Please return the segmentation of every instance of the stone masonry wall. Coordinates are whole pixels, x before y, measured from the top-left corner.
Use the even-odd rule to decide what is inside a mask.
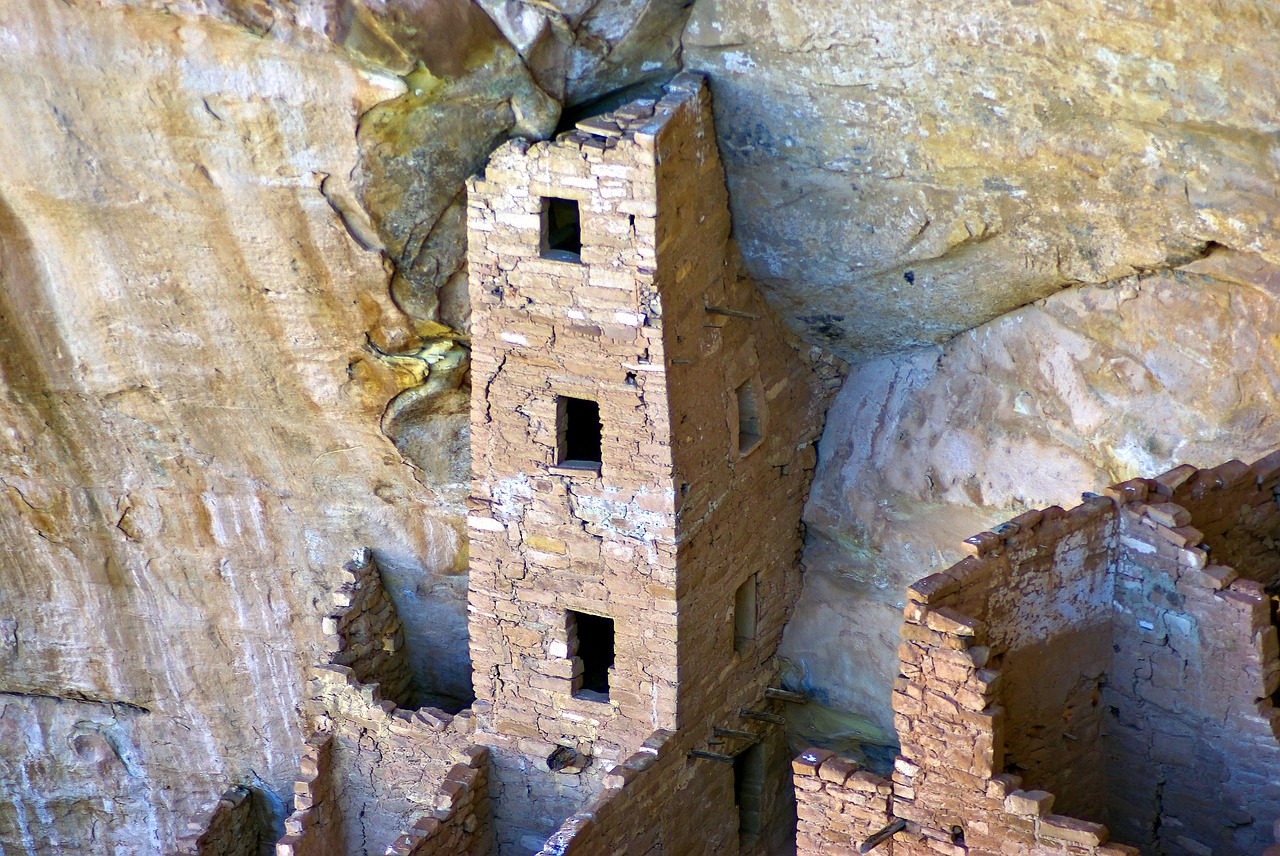
[[[450,769],[437,793],[434,812],[420,818],[387,849],[386,856],[490,856],[493,847],[492,806],[490,798],[488,770],[489,752],[485,747],[472,746],[453,754],[458,760]]]
[[[350,668],[333,665],[313,668],[306,714],[318,730],[332,736],[331,761],[328,786],[332,789],[334,810],[341,816],[339,846],[333,851],[358,856],[380,854],[436,802],[437,793],[453,762],[451,753],[470,744],[473,722],[467,710],[455,717],[432,707],[404,711],[380,696],[377,686],[359,683]],[[297,856],[307,856],[308,852],[298,848]]]
[[[592,803],[566,820],[548,840],[536,856],[591,856],[595,854],[614,852],[625,842],[627,856],[645,856],[659,851],[667,841],[662,824],[662,803],[670,797],[670,779],[681,759],[675,749],[674,735],[668,731],[658,731],[649,737],[636,752],[612,770],[605,780],[604,789]],[[691,805],[687,817],[706,817]]]
[[[772,658],[798,589],[799,518],[814,463],[812,447],[821,425],[819,375],[796,353],[750,283],[741,277],[730,239],[726,197],[704,82],[691,76],[676,78],[656,103],[640,101],[588,121],[550,144],[512,143],[497,152],[469,195],[473,328],[473,490],[471,514],[471,638],[479,740],[493,748],[499,853],[516,852],[542,840],[604,788],[604,775],[635,751],[655,728],[677,731],[681,758],[696,748],[743,752],[755,742],[777,743],[758,720],[743,724],[742,709],[763,709],[764,690],[778,677]],[[710,848],[739,846],[732,766],[704,761],[685,765],[667,788],[708,805],[699,833]],[[566,609],[613,619],[615,656],[607,701],[578,692],[584,659],[566,619]],[[598,402],[602,427],[600,465],[567,467],[559,458],[557,399],[564,396]],[[581,215],[581,257],[550,254],[542,243],[543,198],[576,199]],[[593,759],[582,773],[551,775],[541,761],[561,745]],[[772,811],[785,803],[784,759],[775,759],[770,786],[751,796],[756,809]],[[735,637],[735,592],[750,579],[756,587],[749,640]],[[751,735],[731,747],[714,729]],[[833,386],[837,371],[822,367]]]
[[[1055,793],[1063,810],[1094,819],[1102,817],[1105,772],[1098,740],[1101,712],[1096,699],[1110,655],[1112,582],[1110,566],[1114,542],[1114,505],[1100,497],[1067,512],[1057,507],[1028,512],[992,532],[970,538],[965,544],[974,555],[945,572],[920,582],[918,592],[944,592],[945,615],[966,615],[985,630],[982,642],[970,643],[971,653],[952,651],[925,662],[917,646],[937,643],[936,630],[923,621],[924,609],[909,602],[901,652],[904,684],[895,691],[895,700],[913,712],[922,706],[915,697],[919,680],[932,678],[948,688],[972,677],[983,688],[999,674],[999,722],[1011,725],[1002,731],[1001,758],[990,762],[997,774],[1008,766],[1028,781]],[[920,748],[935,749],[931,735],[916,735],[915,719],[900,714],[896,719],[902,741],[904,730],[925,742]],[[923,709],[931,709],[926,694]]]
[[[561,821],[600,790],[604,768],[625,758],[655,727],[675,725],[675,585],[674,496],[668,432],[664,357],[657,308],[653,140],[626,143],[579,135],[548,143],[513,142],[497,151],[469,193],[469,262],[472,308],[472,462],[474,477],[469,522],[471,559],[469,609],[479,737],[491,746],[499,853],[536,850]],[[614,618],[614,659],[607,702],[579,694],[583,662],[570,635],[567,610]],[[602,423],[600,468],[561,468],[558,453],[558,397],[597,401]],[[543,256],[543,197],[577,200],[581,218],[581,262]],[[569,747],[595,759],[581,775],[556,775],[531,767],[559,746]],[[652,116],[652,103],[637,110]]]
[[[404,706],[413,706],[412,671],[407,661],[403,626],[394,605],[385,592],[378,569],[368,549],[362,549],[344,566],[342,586],[332,594],[335,610],[322,621],[322,630],[332,653],[331,663],[351,668],[357,680],[366,685],[378,684],[382,697]]]
[[[1274,540],[1280,529],[1275,491],[1280,473],[1280,454],[1248,467],[1237,460],[1205,472],[1183,467],[1148,483],[1121,512],[1115,599],[1115,652],[1101,700],[1111,719],[1103,743],[1108,756],[1108,823],[1115,835],[1150,852],[1195,856],[1260,853],[1273,839],[1272,823],[1280,817],[1280,716],[1272,701],[1280,682],[1274,602],[1257,577],[1274,580],[1280,568]],[[1225,558],[1237,560],[1254,579],[1239,575],[1235,567],[1217,563]]]
[[[294,811],[285,821],[286,834],[276,844],[276,856],[319,856],[323,854],[340,852],[344,838],[342,831],[343,817],[336,798],[333,773],[333,741],[331,735],[315,732],[306,741],[302,754],[299,777],[294,786]]]
[[[277,845],[278,856],[326,856],[339,853],[355,856],[380,856],[427,811],[438,808],[440,793],[453,763],[473,761],[466,751],[475,722],[468,710],[456,716],[434,708],[403,709],[383,693],[389,688],[402,697],[410,693],[409,673],[401,645],[403,630],[367,550],[360,550],[345,567],[343,584],[332,594],[335,611],[323,620],[323,629],[330,644],[330,662],[311,668],[304,711],[310,731],[301,775],[295,787],[295,812],[286,822],[286,835]]]
[[[259,856],[263,842],[263,817],[255,803],[252,789],[237,785],[225,792],[203,820],[192,822],[200,830],[179,838],[175,843],[174,856]]]
[[[794,784],[798,796],[796,850],[798,856],[816,856],[820,854],[855,853],[869,837],[887,828],[894,820],[891,782],[884,777],[859,769],[857,763],[827,750],[811,748],[798,755],[793,762]],[[882,852],[892,852],[893,844],[889,843]]]
[[[1209,565],[1209,557],[1238,557],[1253,577],[1275,579],[1276,486],[1280,457],[1273,455],[1250,467],[1235,461],[1207,472],[1182,467],[1156,479],[1131,479],[1072,510],[1032,511],[967,541],[974,556],[909,588],[894,705],[902,749],[892,775],[892,809],[881,816],[878,802],[845,800],[852,765],[815,751],[795,762],[802,854],[861,843],[879,821],[900,818],[907,823],[878,853],[1139,853],[1212,855],[1272,853],[1280,802],[1280,717],[1271,701],[1280,683],[1274,597],[1258,579],[1245,579],[1225,565]],[[1214,539],[1205,551],[1194,513],[1175,499],[1203,514]],[[1046,781],[1064,789],[1067,801],[1046,788]],[[1107,843],[1112,830],[1127,844]]]

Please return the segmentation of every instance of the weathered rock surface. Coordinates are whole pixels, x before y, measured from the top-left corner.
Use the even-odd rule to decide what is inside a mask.
[[[1280,67],[1273,61],[1280,9],[1253,2],[1116,4],[1104,0],[1018,1],[999,8],[921,0],[905,3],[772,0],[750,4],[698,0],[684,37],[685,63],[712,76],[721,146],[729,176],[736,233],[752,273],[796,326],[846,354],[895,351],[911,345],[935,343],[1073,283],[1098,283],[1185,262],[1214,242],[1280,259],[1280,149],[1276,136],[1280,99]]]
[[[829,415],[807,515],[806,589],[781,651],[793,664],[793,680],[832,705],[864,713],[890,735],[889,697],[905,585],[961,559],[960,540],[1028,508],[1079,503],[1079,495],[1134,476],[1157,474],[1183,462],[1208,467],[1235,457],[1251,461],[1280,445],[1280,270],[1255,256],[1220,250],[1181,269],[1063,292],[964,334],[945,345],[870,360],[852,373]]]
[[[426,473],[422,484],[378,425],[387,402],[414,378],[376,351],[412,341],[405,319],[392,304],[381,259],[353,241],[319,186],[348,176],[359,157],[354,131],[361,111],[404,90],[401,80],[361,69],[335,49],[304,50],[211,19],[32,0],[0,8],[0,103],[7,125],[0,137],[0,421],[5,425],[0,470],[1,619],[0,690],[128,706],[104,734],[111,752],[63,753],[74,722],[57,712],[84,704],[6,697],[0,844],[62,841],[63,852],[156,852],[230,782],[261,781],[286,796],[296,771],[303,667],[322,658],[319,620],[346,556],[355,546],[372,545],[403,615],[422,631],[410,639],[422,682],[461,696],[469,691],[462,613],[466,562],[452,474]],[[122,775],[150,813],[132,814],[115,789]],[[92,765],[108,763],[124,773],[98,776]]]

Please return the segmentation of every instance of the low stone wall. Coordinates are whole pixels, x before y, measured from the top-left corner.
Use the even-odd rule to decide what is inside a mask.
[[[381,696],[401,706],[413,706],[412,673],[406,656],[404,630],[394,605],[386,593],[370,551],[366,548],[357,551],[343,569],[343,583],[332,595],[335,610],[323,619],[322,624],[332,664],[351,668],[357,680],[366,685],[379,685]]]
[[[252,791],[245,786],[236,786],[227,790],[203,818],[189,824],[198,830],[179,838],[175,843],[174,856],[259,856],[263,834],[262,815],[255,803]]]
[[[489,752],[486,747],[472,746],[454,755],[458,760],[449,771],[437,794],[434,813],[421,817],[408,831],[401,834],[386,851],[387,856],[489,856],[494,846],[491,800],[489,794]]]
[[[644,856],[658,852],[663,844],[660,796],[669,797],[669,783],[664,769],[677,759],[673,735],[668,731],[657,731],[635,752],[605,776],[603,792],[587,807],[568,818],[548,840],[536,856],[597,856],[618,851],[624,845],[629,856]],[[689,806],[687,819],[694,823],[698,816],[697,807]]]
[[[300,775],[294,786],[294,811],[285,821],[286,835],[276,843],[276,856],[320,856],[324,854],[341,852],[342,832],[342,817],[337,805],[333,784],[333,741],[331,735],[318,733],[310,736],[305,744],[300,766]]]
[[[834,853],[855,853],[864,841],[889,826],[893,821],[892,783],[886,778],[860,769],[856,763],[827,750],[811,748],[798,755],[793,762],[793,779],[798,799],[796,849],[797,856],[827,856]]]

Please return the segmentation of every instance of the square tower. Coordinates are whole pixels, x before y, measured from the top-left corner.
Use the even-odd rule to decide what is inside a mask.
[[[729,238],[730,220],[706,86],[699,76],[681,75],[657,99],[636,101],[547,142],[512,141],[497,151],[469,188],[469,262],[472,311],[472,497],[468,521],[471,553],[469,622],[479,740],[493,749],[500,850],[518,852],[597,793],[606,771],[658,731],[675,733],[693,749],[717,723],[736,729],[736,711],[760,701],[776,674],[772,657],[797,589],[800,514],[821,418],[814,405],[815,378],[741,271]],[[522,809],[503,804],[506,787],[519,789]]]

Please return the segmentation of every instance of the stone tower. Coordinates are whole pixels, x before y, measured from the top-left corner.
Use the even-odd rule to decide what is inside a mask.
[[[731,241],[727,198],[705,83],[683,74],[657,100],[639,100],[545,143],[508,142],[469,186],[469,253],[473,348],[470,627],[478,742],[490,748],[499,853],[535,852],[569,815],[626,787],[648,833],[672,848],[687,840],[692,852],[738,853],[763,848],[772,816],[786,817],[786,771],[773,655],[798,590],[799,517],[814,462],[813,443],[820,428],[816,374],[794,349],[741,269]],[[624,760],[649,750],[662,772],[645,763]],[[653,795],[638,798],[638,768]]]

